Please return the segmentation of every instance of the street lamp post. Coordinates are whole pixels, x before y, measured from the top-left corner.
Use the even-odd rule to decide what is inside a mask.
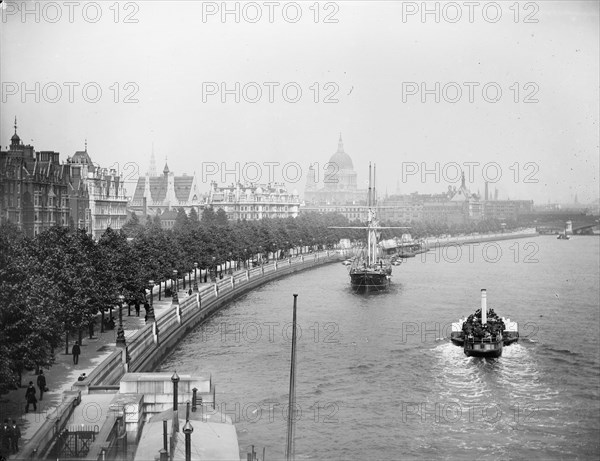
[[[215,260],[216,262],[216,258],[214,255],[212,258],[212,263],[211,278],[212,280],[212,274],[214,271],[214,280],[216,280],[217,274]]]
[[[197,272],[198,264],[196,261],[194,264],[194,281],[193,290],[197,292],[198,291],[197,276]]]
[[[183,431],[185,435],[185,461],[191,461],[191,435],[193,431],[193,428],[188,419],[185,424],[183,428]]]
[[[148,285],[149,285],[150,295],[150,303],[148,312],[146,314],[146,322],[151,321],[149,322],[154,322],[155,318],[153,306],[153,291],[154,283],[156,283],[152,280],[149,280]]]
[[[245,247],[244,252],[244,269],[247,269],[247,250]]]
[[[229,255],[229,274],[231,274],[233,273],[232,262],[232,253],[230,250]]]
[[[122,318],[122,309],[124,300],[124,296],[123,295],[119,295],[119,303],[120,301],[119,308],[119,326],[117,332],[116,345],[119,347],[126,347],[126,341],[123,327]]]
[[[299,240],[300,246],[300,255],[302,255],[302,239]]]
[[[178,384],[180,379],[176,371],[175,371],[171,378],[173,385],[173,432],[179,432],[179,428],[178,405]]]

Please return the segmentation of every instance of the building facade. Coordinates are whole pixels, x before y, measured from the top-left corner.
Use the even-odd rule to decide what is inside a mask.
[[[71,192],[71,217],[75,226],[86,230],[95,239],[99,239],[108,227],[118,231],[124,225],[127,219],[127,212],[128,200],[122,179],[114,169],[109,170],[95,165],[87,151],[87,144],[84,151],[78,151],[71,157],[66,160],[71,170],[72,183]]]
[[[175,176],[166,163],[161,176],[157,175],[153,172],[153,168],[145,175],[138,178],[134,194],[129,206],[130,210],[139,214],[152,216],[161,214],[172,209],[184,209],[188,215],[193,207],[200,215],[204,205],[205,197],[201,193],[196,175],[191,176],[185,175]]]
[[[296,217],[299,211],[300,203],[298,191],[288,192],[284,184],[279,183],[259,184],[243,184],[239,183],[226,186],[218,186],[216,182],[212,182],[210,191],[207,200],[207,205],[212,206],[215,212],[222,208],[226,213],[229,220],[256,220],[266,218],[279,218]]]
[[[64,226],[69,224],[69,206],[70,170],[68,166],[59,164],[59,153],[51,151],[35,152],[33,146],[23,144],[17,133],[17,122],[15,118],[15,132],[11,139],[8,151],[0,151],[0,222],[12,222],[24,231],[27,236],[32,237],[55,225]]]

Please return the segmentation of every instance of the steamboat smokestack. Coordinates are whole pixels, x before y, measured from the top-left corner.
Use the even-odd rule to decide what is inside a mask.
[[[486,289],[481,289],[481,311],[482,325],[488,324],[487,323],[487,296]]]

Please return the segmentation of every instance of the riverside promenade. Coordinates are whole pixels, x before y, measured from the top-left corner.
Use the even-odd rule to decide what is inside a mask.
[[[429,237],[424,239],[428,247],[432,248],[448,246],[462,245],[489,242],[493,242],[512,239],[534,237],[539,236],[539,234],[535,228],[527,228],[519,230],[509,231],[499,233],[486,233],[466,235],[461,235],[441,237]]]
[[[34,372],[24,373],[22,379],[23,387],[0,396],[0,423],[6,418],[16,420],[21,430],[21,437],[18,454],[10,454],[10,459],[33,459],[46,457],[47,449],[59,432],[66,428],[83,425],[99,429],[108,417],[110,403],[118,389],[120,380],[125,372],[151,371],[170,351],[185,334],[236,297],[272,280],[319,265],[340,261],[345,254],[331,250],[318,252],[270,262],[252,269],[235,271],[214,282],[198,283],[198,291],[189,296],[185,290],[178,291],[179,303],[174,305],[171,297],[158,300],[158,286],[153,292],[153,304],[156,321],[145,323],[143,307],[138,318],[133,307],[129,316],[127,307],[122,308],[123,325],[128,351],[116,345],[118,322],[118,309],[112,310],[117,324],[115,329],[100,333],[98,329],[93,338],[83,337],[78,365],[74,365],[72,355],[65,353],[64,344],[62,350],[57,352],[55,365],[44,372],[49,390],[40,401],[37,386],[37,376]],[[25,413],[25,390],[30,380],[35,384],[38,399],[37,410]],[[87,378],[83,381],[77,380],[83,372]]]

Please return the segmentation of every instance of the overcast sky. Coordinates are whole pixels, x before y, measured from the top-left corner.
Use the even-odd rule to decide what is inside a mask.
[[[538,203],[571,201],[576,192],[581,203],[598,199],[599,143],[599,2],[520,2],[480,2],[472,10],[463,2],[427,2],[427,8],[440,11],[422,16],[423,2],[321,2],[316,9],[313,2],[246,3],[229,1],[227,8],[240,13],[221,16],[222,2],[162,1],[120,2],[78,2],[3,2],[0,38],[2,95],[0,137],[2,148],[9,144],[16,115],[20,139],[40,150],[59,150],[62,160],[87,145],[93,160],[105,167],[119,165],[129,182],[147,171],[153,142],[159,172],[167,158],[171,171],[198,175],[200,179],[233,182],[234,176],[210,173],[217,168],[235,171],[237,161],[242,179],[257,178],[257,169],[249,166],[252,161],[262,166],[260,181],[288,179],[302,193],[309,165],[317,162],[321,173],[336,148],[340,131],[362,186],[366,183],[369,160],[377,163],[379,191],[437,193],[459,184],[455,165],[463,167],[472,192],[483,191],[486,177],[499,189],[500,198],[533,199]],[[438,163],[440,175],[421,175],[424,168],[434,172]],[[222,81],[232,93],[221,94]],[[269,169],[264,162],[280,162]]]

